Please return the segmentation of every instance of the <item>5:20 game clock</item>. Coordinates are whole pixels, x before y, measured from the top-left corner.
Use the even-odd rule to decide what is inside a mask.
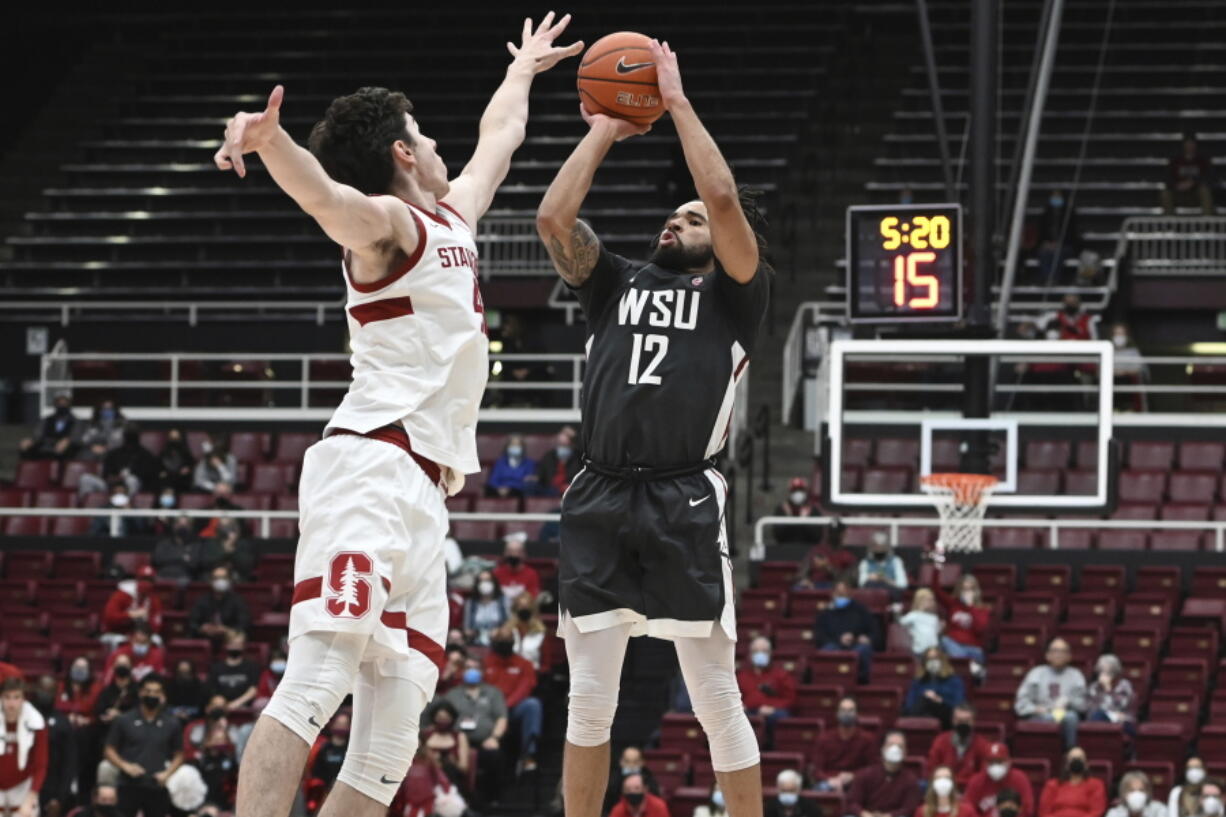
[[[961,317],[962,285],[961,210],[959,204],[899,205],[852,206],[847,209],[847,264],[848,318],[853,321],[874,322],[953,322]]]

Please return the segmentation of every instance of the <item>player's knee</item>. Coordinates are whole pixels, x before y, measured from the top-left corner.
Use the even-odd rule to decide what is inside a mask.
[[[286,682],[283,678],[262,714],[273,718],[288,728],[309,744],[313,744],[324,726],[340,706],[343,696],[319,684]]]
[[[359,637],[340,634],[305,633],[294,640],[285,672],[263,714],[268,715],[284,725],[309,744],[313,743],[352,688],[365,641]]]
[[[740,693],[734,679],[721,673],[705,679],[692,690],[691,698],[695,715],[702,726],[709,743],[713,770],[721,772],[736,771],[756,765],[760,759],[757,738],[744,710]]]
[[[618,702],[617,678],[611,686],[596,680],[584,683],[582,679],[577,680],[572,676],[568,708],[567,740],[574,745],[584,747],[594,747],[610,742],[611,728]]]
[[[356,748],[351,744],[347,752],[337,779],[385,806],[390,805],[411,764],[419,743],[418,731],[415,727],[393,736],[388,733],[374,736],[368,747]]]

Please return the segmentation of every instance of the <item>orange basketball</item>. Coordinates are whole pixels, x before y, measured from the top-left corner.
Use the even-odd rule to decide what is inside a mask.
[[[618,32],[603,37],[587,49],[579,66],[577,85],[582,106],[590,114],[598,113],[642,124],[652,123],[664,113],[657,82],[656,68],[649,49],[650,38],[642,34],[631,32]]]

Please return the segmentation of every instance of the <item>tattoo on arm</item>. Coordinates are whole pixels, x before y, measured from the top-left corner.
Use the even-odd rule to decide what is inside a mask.
[[[550,234],[547,246],[548,252],[560,276],[573,287],[581,287],[590,276],[599,255],[599,241],[590,227],[583,221],[577,219],[564,244],[557,234]]]

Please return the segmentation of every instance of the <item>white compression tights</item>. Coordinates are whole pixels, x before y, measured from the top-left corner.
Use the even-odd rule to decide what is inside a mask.
[[[707,736],[714,771],[731,772],[755,766],[760,760],[756,738],[744,710],[735,675],[734,661],[735,645],[717,623],[708,638],[674,638],[679,663],[695,712]],[[630,624],[624,624],[593,632],[581,633],[570,618],[564,615],[560,629],[565,640],[570,670],[570,690],[567,740],[578,747],[596,747],[610,741],[611,728],[618,701],[619,683],[625,651],[630,635]]]

